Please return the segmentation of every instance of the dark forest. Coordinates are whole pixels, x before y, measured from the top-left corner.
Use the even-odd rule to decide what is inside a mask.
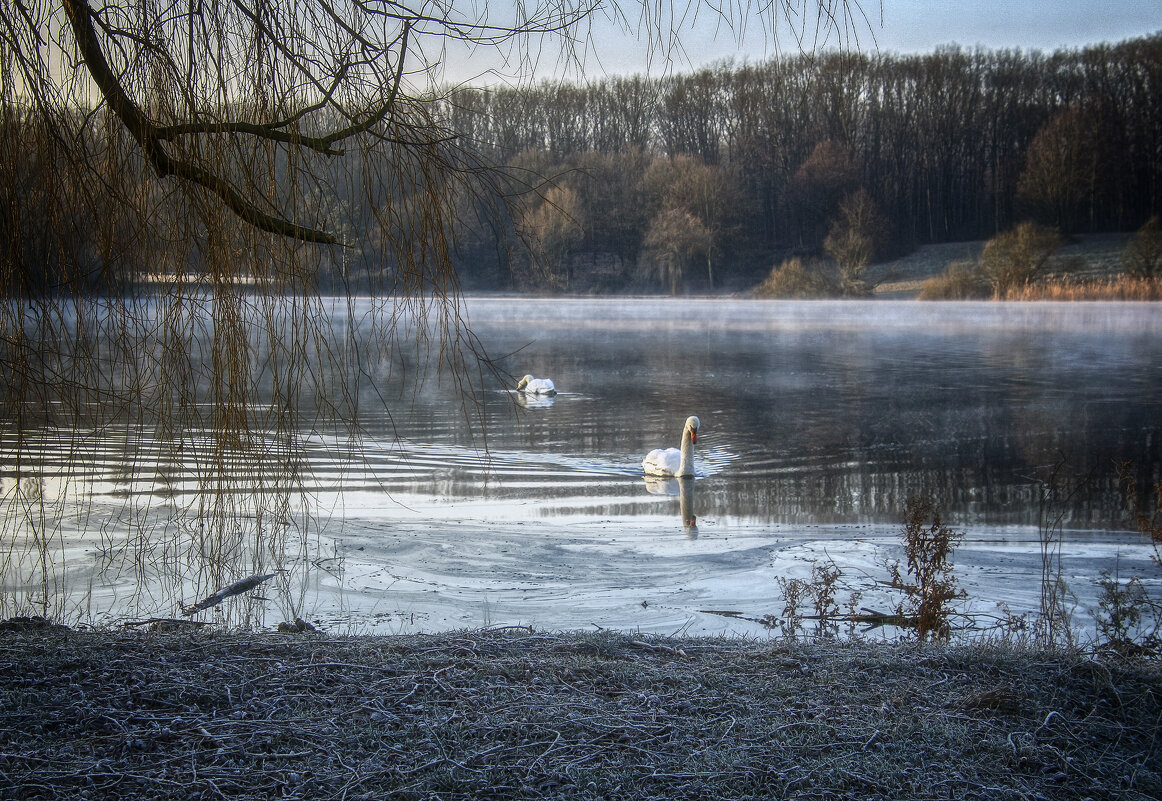
[[[534,87],[456,90],[445,103],[450,124],[485,155],[512,168],[514,187],[526,181],[538,188],[515,218],[490,218],[464,232],[460,272],[468,288],[535,288],[579,291],[738,289],[754,283],[783,258],[834,255],[851,228],[868,230],[876,259],[906,253],[923,244],[989,238],[1027,219],[1058,228],[1062,235],[1135,230],[1158,211],[1162,178],[1162,33],[1117,44],[1055,52],[943,49],[929,55],[838,53],[745,64],[726,63],[667,78],[616,77],[584,84],[543,83]],[[498,246],[516,233],[534,245],[533,256]],[[538,185],[531,176],[551,176],[553,181]]]
[[[687,74],[487,88],[454,87],[424,100],[429,125],[457,147],[466,169],[487,171],[495,202],[480,194],[464,193],[444,232],[463,290],[581,293],[745,291],[789,258],[832,264],[899,257],[924,244],[987,239],[1029,220],[1055,229],[1062,235],[1135,231],[1159,212],[1162,181],[1162,33],[1121,43],[1053,52],[948,48],[924,55],[837,52],[750,63],[721,63]],[[110,117],[93,112],[85,124],[93,182],[64,184],[49,179],[72,146],[35,129],[34,117],[9,104],[3,110],[6,180],[0,214],[10,294],[59,290],[107,292],[143,276],[197,275],[199,244],[177,252],[163,242],[173,226],[169,184],[140,167],[103,155]],[[411,182],[367,187],[343,178],[339,196],[322,198],[309,184],[283,188],[287,207],[302,206],[331,224],[346,247],[319,246],[310,280],[316,289],[385,293],[409,290],[386,242],[410,241],[414,215],[424,212],[426,195],[456,193],[416,163]],[[236,269],[257,279],[277,257],[257,247]],[[84,280],[53,278],[53,264],[62,260],[84,263]],[[136,202],[101,201],[104,192]],[[283,169],[272,161],[271,180]]]

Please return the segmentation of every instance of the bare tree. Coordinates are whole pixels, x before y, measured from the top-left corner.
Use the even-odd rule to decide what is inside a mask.
[[[862,187],[843,200],[840,204],[838,217],[831,223],[828,234],[823,244],[824,251],[838,266],[845,294],[852,295],[870,295],[871,288],[864,279],[864,269],[873,259],[889,235],[887,220],[870,194]]]
[[[672,159],[659,159],[646,174],[645,183],[664,212],[678,210],[689,214],[696,223],[695,229],[701,239],[696,250],[705,258],[707,285],[713,290],[715,284],[714,263],[730,241],[736,238],[746,210],[746,197],[734,173],[722,167],[706,164],[685,155]],[[682,237],[687,240],[691,233]]]
[[[1086,210],[1091,217],[1096,207],[1096,195],[1104,166],[1103,141],[1099,131],[1097,114],[1075,107],[1066,107],[1056,113],[1037,134],[1028,147],[1025,167],[1017,183],[1018,198],[1047,223],[1068,234],[1074,232],[1084,221]]]
[[[668,288],[671,295],[677,295],[682,288],[688,267],[696,256],[705,255],[710,238],[710,233],[701,220],[688,211],[678,207],[666,207],[651,222],[644,239],[647,263],[654,267],[658,277]]]
[[[530,245],[529,257],[532,262],[532,275],[547,278],[550,284],[559,282],[567,292],[571,287],[572,272],[569,261],[572,250],[583,237],[583,222],[577,194],[567,186],[554,185],[545,191],[543,201],[537,206],[530,205],[519,221],[519,228]],[[543,269],[536,269],[535,262],[543,260]]]
[[[840,203],[844,198],[858,189],[859,179],[857,166],[848,147],[832,141],[823,141],[816,145],[810,155],[799,167],[789,180],[784,201],[797,221],[801,244],[816,248],[824,238],[826,223],[837,211]]]

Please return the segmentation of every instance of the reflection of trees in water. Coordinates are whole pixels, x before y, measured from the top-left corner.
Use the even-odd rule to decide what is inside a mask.
[[[898,522],[907,499],[912,496],[936,497],[946,518],[959,525],[1037,525],[1041,483],[1050,480],[1047,470],[1029,474],[996,469],[983,465],[978,469],[963,467],[862,472],[835,470],[806,471],[767,477],[749,476],[735,481],[707,482],[707,508],[733,515],[781,523]],[[1126,529],[1126,511],[1116,476],[1110,473],[1093,477],[1071,501],[1064,515],[1069,527]]]
[[[489,418],[493,439],[534,454],[568,448],[568,454],[622,455],[628,467],[685,413],[700,412],[704,421],[698,460],[705,466],[717,444],[736,453],[736,459],[715,467],[713,480],[700,486],[701,493],[720,493],[703,514],[739,515],[760,520],[845,522],[854,518],[897,522],[909,494],[937,496],[948,519],[976,524],[1035,524],[1039,484],[1062,458],[1073,476],[1090,478],[1066,513],[1071,526],[1103,528],[1124,527],[1125,515],[1114,469],[1125,460],[1137,466],[1143,486],[1162,479],[1162,441],[1154,432],[1162,407],[1145,399],[1126,404],[1108,400],[1102,379],[1070,364],[1060,366],[1007,350],[1037,349],[1018,336],[1015,343],[967,342],[966,354],[930,364],[916,357],[916,345],[890,338],[849,348],[853,337],[824,337],[814,342],[772,334],[761,348],[743,338],[693,333],[681,328],[659,331],[601,333],[583,348],[563,347],[546,331],[528,359],[559,356],[559,372],[571,375],[577,393],[593,392],[592,403],[560,398],[550,414],[525,414],[509,425],[501,409]],[[593,487],[582,483],[553,487],[560,515],[579,508],[568,500],[593,494]],[[602,509],[638,514],[613,493]],[[1002,362],[983,371],[978,362]]]
[[[570,454],[624,455],[628,465],[690,412],[703,417],[698,456],[704,465],[716,445],[735,454],[700,491],[722,493],[705,513],[737,514],[758,519],[844,521],[849,514],[896,522],[908,494],[939,495],[948,519],[987,523],[1035,523],[1038,484],[1063,457],[1072,475],[1090,477],[1086,489],[1074,498],[1067,517],[1077,526],[1121,527],[1125,516],[1115,478],[1116,462],[1137,464],[1143,486],[1162,478],[1162,439],[1156,434],[1162,408],[1150,395],[1149,347],[1074,319],[1085,309],[1071,309],[1066,323],[1039,307],[1015,309],[1021,324],[993,329],[973,316],[996,314],[994,306],[948,314],[949,327],[876,328],[875,317],[857,315],[850,328],[796,305],[723,304],[719,323],[712,308],[685,318],[682,304],[650,304],[639,320],[640,306],[611,302],[599,319],[574,318],[560,328],[527,320],[520,334],[501,327],[483,332],[499,337],[506,352],[521,342],[533,343],[519,358],[538,363],[551,360],[555,374],[570,376],[570,389],[594,401],[559,400],[551,414],[525,415],[512,427],[498,414],[490,418],[492,437],[534,453],[566,446]],[[756,314],[757,307],[788,318],[802,313],[812,324],[730,329],[731,318]],[[1106,324],[1136,326],[1134,311],[1118,309]],[[885,313],[944,316],[939,306]],[[561,487],[562,506],[590,489]],[[851,307],[826,306],[838,314]]]

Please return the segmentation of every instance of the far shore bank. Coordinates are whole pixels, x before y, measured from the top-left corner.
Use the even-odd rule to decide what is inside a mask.
[[[968,241],[923,245],[907,255],[873,263],[867,266],[864,275],[872,291],[864,299],[887,300],[920,300],[925,282],[942,275],[954,266],[977,261],[984,247],[985,240]],[[1121,280],[1126,277],[1123,255],[1134,233],[1076,235],[1068,238],[1050,259],[1050,265],[1039,282],[1059,286],[1075,287],[1096,283]],[[555,291],[506,292],[467,290],[464,295],[472,297],[527,299],[609,299],[613,300],[646,299],[656,300],[671,297],[738,300],[754,297],[759,282],[744,285],[737,281],[709,291],[704,282],[693,280],[686,289],[674,295],[661,291],[631,290],[624,292],[580,291],[575,292]],[[1121,299],[1116,297],[1087,298],[1083,294],[1079,297],[1022,298],[1030,300],[1048,300]]]

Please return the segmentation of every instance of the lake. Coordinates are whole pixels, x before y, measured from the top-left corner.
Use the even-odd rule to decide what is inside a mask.
[[[1074,628],[1088,636],[1101,571],[1140,576],[1157,597],[1162,573],[1129,519],[1115,466],[1125,463],[1143,488],[1162,480],[1162,306],[1136,303],[925,303],[906,301],[767,301],[712,299],[565,299],[469,298],[463,311],[503,378],[483,371],[468,402],[446,370],[389,354],[365,367],[357,394],[359,442],[339,432],[303,431],[294,486],[266,477],[263,463],[245,465],[262,491],[288,500],[262,506],[226,538],[194,494],[204,459],[193,437],[176,450],[168,438],[108,425],[90,432],[47,429],[25,438],[19,457],[11,434],[2,443],[8,558],[0,564],[0,613],[45,611],[75,625],[171,616],[223,583],[253,573],[277,572],[262,590],[198,614],[197,618],[266,627],[299,616],[336,633],[392,633],[512,625],[549,629],[606,628],[674,634],[769,635],[762,619],[784,609],[780,580],[810,577],[813,565],[831,564],[844,575],[839,602],[886,611],[894,602],[884,565],[903,556],[899,525],[909,496],[928,496],[965,539],[953,557],[967,598],[961,607],[983,625],[998,617],[1036,612],[1047,569],[1064,579]],[[650,448],[677,446],[686,416],[700,417],[694,482],[646,480],[639,462]],[[558,395],[527,399],[511,390],[524,373],[554,379]],[[17,483],[33,475],[42,480],[35,504],[15,500]],[[361,337],[358,309],[336,338]]]

